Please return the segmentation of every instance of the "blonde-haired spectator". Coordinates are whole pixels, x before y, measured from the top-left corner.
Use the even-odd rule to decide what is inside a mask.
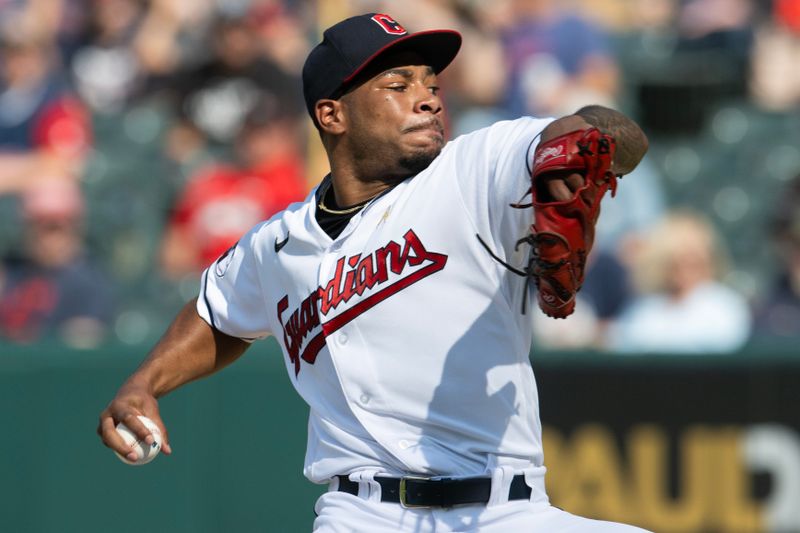
[[[719,281],[725,269],[727,254],[720,239],[712,225],[700,215],[686,211],[669,213],[646,237],[646,241],[632,259],[633,279],[639,294],[610,328],[608,342],[610,349],[623,352],[710,353],[722,353],[734,351],[741,347],[747,339],[751,328],[751,318],[747,302],[744,297]]]

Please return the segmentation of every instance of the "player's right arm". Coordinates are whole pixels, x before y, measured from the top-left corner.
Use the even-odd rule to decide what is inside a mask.
[[[123,422],[142,439],[152,442],[149,431],[136,416],[143,415],[153,420],[160,428],[164,439],[162,449],[167,454],[171,453],[168,434],[159,413],[158,399],[173,390],[189,382],[214,373],[231,363],[244,353],[250,343],[223,333],[212,327],[198,315],[195,299],[184,306],[166,332],[139,367],[122,385],[109,405],[101,412],[97,431],[106,446],[134,460],[136,455],[117,433],[115,427],[119,422]]]

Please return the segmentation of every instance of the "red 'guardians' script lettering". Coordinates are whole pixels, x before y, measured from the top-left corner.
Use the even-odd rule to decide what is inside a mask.
[[[282,327],[284,344],[295,369],[295,375],[299,374],[301,359],[312,365],[324,345],[326,337],[377,304],[418,281],[444,268],[448,255],[428,251],[413,230],[405,232],[403,245],[392,241],[365,257],[360,254],[338,259],[332,279],[325,285],[319,287],[301,302],[299,306],[286,317],[284,316],[289,307],[289,296],[284,296],[277,304],[277,314]],[[322,325],[321,330],[302,346],[310,333],[320,325],[320,313],[324,315],[356,296],[361,296],[369,291],[371,294]],[[403,277],[406,268],[425,265]],[[401,277],[387,284],[391,273]]]

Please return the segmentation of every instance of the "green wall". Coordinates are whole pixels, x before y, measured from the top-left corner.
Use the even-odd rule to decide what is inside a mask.
[[[184,387],[161,400],[162,415],[169,430],[174,453],[141,467],[126,466],[101,444],[95,433],[99,413],[125,378],[142,360],[146,348],[115,345],[92,351],[76,351],[53,345],[22,347],[0,346],[0,423],[5,432],[0,444],[0,533],[124,532],[308,532],[314,520],[313,503],[326,487],[311,484],[302,475],[308,410],[293,390],[275,340],[256,343],[241,360],[216,376]],[[751,346],[746,352],[730,356],[617,356],[606,354],[535,353],[533,360],[540,388],[543,423],[561,434],[563,449],[550,460],[581,455],[570,439],[575,431],[593,423],[625,444],[644,423],[677,443],[700,425],[707,431],[746,433],[755,424],[778,424],[800,440],[800,357],[795,349],[773,353]],[[755,486],[754,500],[742,502],[762,508],[763,524],[737,531],[768,530],[769,506],[775,486]],[[584,489],[563,479],[548,477],[556,505]],[[623,445],[614,459],[620,479],[626,479],[635,466]],[[709,513],[701,518],[702,531],[731,531],[720,525],[727,515]],[[594,498],[567,509],[612,520],[626,518],[593,513]],[[732,464],[750,484],[759,480],[738,458]],[[666,470],[678,471],[684,457],[664,456]],[[639,525],[648,526],[647,515],[638,513]],[[564,474],[563,464],[549,475]],[[800,456],[800,445],[788,452]],[[789,476],[800,480],[800,471]]]
[[[313,502],[325,488],[309,483],[302,475],[307,416],[307,409],[292,389],[279,353],[271,341],[255,346],[236,364],[210,379],[188,385],[161,400],[162,415],[170,433],[173,455],[160,456],[147,466],[133,467],[124,464],[102,445],[95,432],[99,413],[112,397],[117,387],[142,359],[142,350],[116,346],[86,354],[58,347],[0,348],[0,377],[1,427],[5,428],[0,465],[0,532],[205,532],[310,531],[314,517]]]

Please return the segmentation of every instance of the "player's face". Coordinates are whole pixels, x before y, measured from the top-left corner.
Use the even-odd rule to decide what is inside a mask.
[[[379,72],[342,98],[348,121],[347,133],[349,144],[356,159],[360,159],[382,167],[383,171],[401,177],[408,177],[425,169],[441,151],[444,145],[444,112],[435,73],[417,55],[405,53],[391,57],[381,63]]]

